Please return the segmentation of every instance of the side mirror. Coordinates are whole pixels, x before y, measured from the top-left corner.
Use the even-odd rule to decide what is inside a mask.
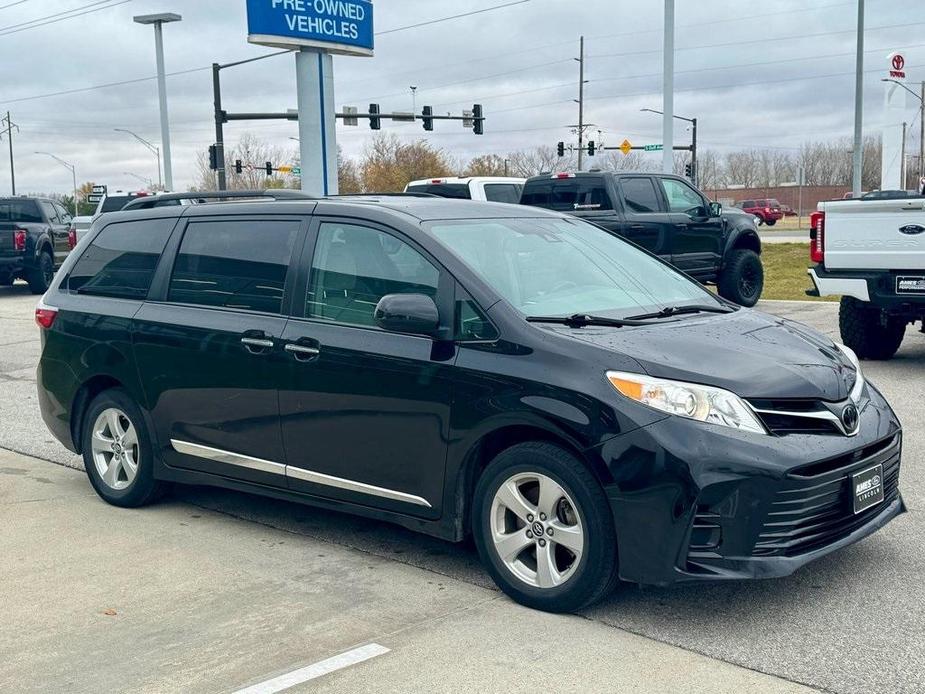
[[[710,202],[709,207],[710,217],[720,217],[722,214],[722,207],[721,203],[717,202]]]
[[[434,300],[423,294],[389,294],[382,297],[377,304],[374,313],[374,319],[377,326],[387,331],[419,335],[434,336],[439,328],[439,313]]]

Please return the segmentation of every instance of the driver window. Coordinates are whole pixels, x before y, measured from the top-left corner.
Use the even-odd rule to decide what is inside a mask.
[[[659,179],[668,200],[670,211],[691,214],[698,210],[703,210],[705,206],[703,199],[700,194],[691,187],[683,182],[675,179]]]
[[[415,249],[396,237],[378,230],[351,224],[322,223],[314,253],[306,301],[306,317],[370,327],[375,326],[374,311],[379,300],[386,294],[417,293],[436,298],[439,275],[437,268]]]

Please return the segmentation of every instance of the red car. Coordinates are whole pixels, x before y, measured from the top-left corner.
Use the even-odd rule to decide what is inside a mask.
[[[775,199],[756,199],[742,201],[735,205],[747,213],[751,214],[759,219],[761,223],[772,226],[784,216],[780,203]]]

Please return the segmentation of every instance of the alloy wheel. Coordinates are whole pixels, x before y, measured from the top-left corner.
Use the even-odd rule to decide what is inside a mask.
[[[540,589],[554,588],[567,582],[576,571],[586,544],[585,532],[580,515],[572,499],[563,487],[551,477],[537,473],[519,473],[507,479],[497,490],[492,501],[490,516],[491,537],[495,552],[507,569],[526,584]]]
[[[139,443],[136,429],[125,413],[116,408],[109,408],[102,411],[97,417],[92,429],[91,451],[96,470],[103,483],[114,490],[124,490],[132,484],[138,471],[139,453]]]

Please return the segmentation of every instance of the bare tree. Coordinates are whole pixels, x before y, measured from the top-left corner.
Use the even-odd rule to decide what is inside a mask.
[[[225,158],[227,186],[229,190],[257,190],[270,188],[296,187],[299,181],[291,176],[275,174],[267,176],[265,166],[268,161],[274,168],[295,160],[293,154],[284,148],[270,144],[251,133],[244,133],[234,147],[226,148]],[[195,184],[193,188],[200,191],[217,190],[217,181],[216,172],[210,169],[207,156],[200,152],[197,156]],[[235,170],[235,160],[242,160],[242,173],[238,174]]]
[[[433,146],[425,140],[405,144],[398,138],[393,135],[379,135],[367,147],[360,165],[360,176],[365,192],[401,192],[410,180],[431,177],[442,177],[452,175],[454,168],[453,163],[443,150]]]
[[[565,157],[560,158],[554,148],[547,146],[539,146],[532,149],[512,152],[508,155],[510,166],[511,175],[521,177],[530,177],[544,172],[561,171],[569,171],[575,169],[575,159],[573,154],[567,152]]]

